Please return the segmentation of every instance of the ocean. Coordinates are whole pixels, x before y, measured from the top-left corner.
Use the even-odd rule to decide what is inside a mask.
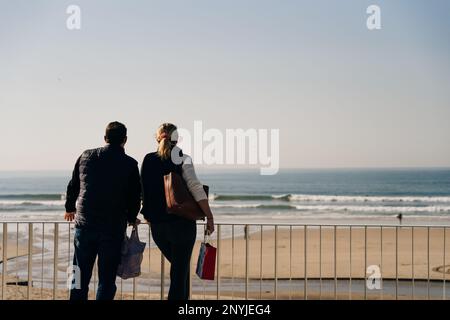
[[[335,221],[372,222],[397,222],[396,216],[401,213],[404,221],[433,223],[450,222],[450,169],[314,169],[282,170],[275,176],[261,176],[257,170],[198,170],[198,176],[203,183],[210,186],[210,203],[217,221],[268,222]],[[0,172],[0,220],[41,220],[46,221],[62,219],[64,211],[64,199],[65,189],[70,177],[70,172]]]

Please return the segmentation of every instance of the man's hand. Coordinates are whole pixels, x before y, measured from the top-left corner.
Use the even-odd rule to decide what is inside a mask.
[[[64,219],[69,222],[72,222],[74,220],[76,212],[66,212],[64,216]]]
[[[137,217],[134,223],[130,223],[129,221],[128,226],[136,226],[140,224],[141,222],[142,221],[138,218]]]
[[[212,217],[207,217],[206,229],[206,233],[207,235],[211,235],[214,231],[214,221]]]

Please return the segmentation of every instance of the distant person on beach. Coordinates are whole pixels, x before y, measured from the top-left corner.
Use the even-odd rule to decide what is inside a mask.
[[[197,222],[167,213],[164,185],[164,175],[174,172],[179,174],[185,182],[190,192],[207,217],[206,231],[211,234],[214,230],[213,216],[209,206],[208,199],[202,185],[197,178],[191,158],[186,155],[177,147],[177,126],[166,122],[158,128],[156,135],[158,146],[158,151],[146,155],[142,163],[141,174],[143,193],[143,206],[141,212],[146,220],[150,222],[153,240],[171,264],[170,277],[171,281],[168,296],[168,300],[187,300],[189,296],[189,269],[192,251],[196,238]],[[178,160],[183,159],[179,163],[172,158],[175,153]]]
[[[127,140],[127,128],[119,122],[113,122],[107,125],[105,136],[106,146],[99,148],[85,151],[77,160],[73,171],[72,178],[67,187],[65,221],[75,221],[74,252],[73,264],[80,269],[81,288],[72,288],[70,294],[70,300],[87,300],[90,280],[92,275],[92,271],[97,255],[98,257],[98,275],[99,283],[96,296],[96,300],[113,300],[117,289],[115,283],[117,270],[121,256],[121,248],[127,224],[139,224],[137,217],[141,202],[141,187],[137,161],[125,154],[124,146]]]

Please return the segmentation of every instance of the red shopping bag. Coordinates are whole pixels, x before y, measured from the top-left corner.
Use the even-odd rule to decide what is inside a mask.
[[[201,279],[208,280],[214,280],[215,271],[216,255],[216,248],[214,247],[206,241],[206,235],[204,240],[201,244],[200,250],[197,263],[196,273]]]

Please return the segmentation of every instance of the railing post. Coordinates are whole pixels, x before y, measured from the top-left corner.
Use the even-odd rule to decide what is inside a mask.
[[[396,238],[395,245],[395,267],[396,279],[395,296],[396,300],[398,300],[398,228],[396,225],[395,230],[395,234]]]
[[[367,300],[367,260],[367,249],[368,251],[367,244],[367,226],[365,226],[364,229],[364,300]]]
[[[120,279],[120,300],[124,300],[123,295],[123,279]]]
[[[307,269],[307,228],[305,224],[304,229],[304,300],[307,300],[307,288],[308,284]]]
[[[193,260],[194,262],[192,255],[189,264],[189,288],[188,299],[191,300],[192,298],[192,290],[193,272]]]
[[[275,300],[277,300],[278,296],[277,288],[278,284],[278,269],[277,271],[278,263],[278,227],[276,224],[275,229],[275,248],[274,256],[275,254],[274,269],[274,292]]]
[[[17,223],[16,226],[16,251],[15,256],[18,257],[19,255],[19,223]],[[15,267],[15,273],[16,279],[19,279],[19,271],[16,262]],[[16,280],[16,286],[15,284],[16,290],[19,290],[18,280],[17,282]]]
[[[57,299],[56,298],[57,292],[57,288],[58,268],[58,260],[59,240],[59,225],[58,223],[54,223],[54,250],[53,271],[53,300]]]
[[[248,229],[248,225],[245,225],[245,270],[245,300],[248,300],[248,296],[249,278],[249,242]]]
[[[218,225],[217,228],[217,264],[216,262],[217,268],[217,300],[221,299],[220,298],[220,268],[221,258],[220,260],[221,252],[221,241],[220,243],[221,237],[221,225]]]
[[[319,229],[319,300],[323,299],[322,298],[322,227],[320,224]]]
[[[446,298],[446,227],[444,227],[443,230],[444,234],[443,235],[444,246],[443,247],[443,300],[447,299]]]
[[[289,298],[291,301],[292,297],[292,251],[292,226],[291,224],[289,231],[289,282],[290,280],[289,287]]]
[[[416,299],[415,298],[415,274],[414,267],[415,263],[414,256],[414,229],[416,228],[412,227],[412,245],[411,243],[412,251],[412,271],[411,269],[412,275],[412,300]]]
[[[148,283],[149,281],[148,288],[149,298],[151,301],[151,229],[150,224],[147,224],[148,228],[148,276]],[[189,299],[191,299],[192,294],[191,290],[192,291],[191,281],[190,280],[189,295]],[[190,270],[190,279],[192,279],[191,274],[191,267]],[[192,261],[192,256],[191,259]]]
[[[430,227],[427,227],[427,298],[429,301],[430,297]]]
[[[232,246],[231,255],[231,275],[232,293],[231,291],[232,296],[232,300],[234,300],[234,260],[235,238],[234,234],[235,230],[235,226],[233,223],[231,232],[232,230],[231,248]]]
[[[165,258],[162,252],[161,253],[161,281],[160,296],[160,300],[164,300],[165,292]]]
[[[262,298],[262,286],[263,268],[263,225],[260,225],[260,293],[259,297],[261,301]]]
[[[67,225],[68,227],[68,246],[67,250],[68,264],[68,268],[70,268],[72,264],[73,266],[73,262],[71,259],[71,245],[72,247],[71,238],[71,224],[69,221]],[[68,287],[67,294],[67,299],[70,299],[70,293],[71,291]]]
[[[336,301],[337,299],[337,233],[337,228],[338,227],[334,226],[334,297]]]
[[[349,233],[349,272],[349,300],[352,300],[352,227],[350,224]]]
[[[380,264],[381,274],[383,271],[383,228],[381,225],[380,230]],[[384,287],[383,282],[383,278],[382,276],[380,280],[381,282],[381,299],[383,299],[383,293]]]
[[[43,299],[44,275],[44,261],[45,235],[45,223],[42,223],[42,230],[41,249],[41,283],[40,294],[40,298]]]
[[[28,274],[27,293],[27,298],[28,300],[32,299],[32,267],[33,247],[33,224],[29,222],[28,227],[28,232],[29,230],[28,239]]]
[[[3,222],[3,244],[2,249],[3,253],[2,262],[2,287],[1,292],[2,290],[2,299],[6,301],[6,283],[7,263],[7,255],[8,249],[7,240],[8,232],[7,223]]]

